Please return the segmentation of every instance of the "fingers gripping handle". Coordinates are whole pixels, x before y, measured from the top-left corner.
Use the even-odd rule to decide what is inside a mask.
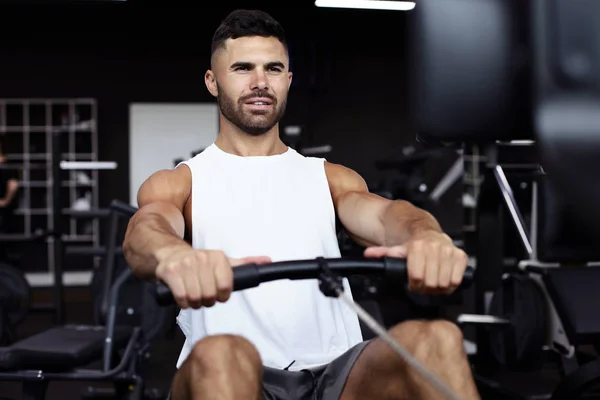
[[[258,286],[263,280],[282,279],[291,278],[294,274],[298,277],[307,278],[311,277],[317,278],[319,274],[318,262],[303,262],[301,267],[290,268],[292,263],[277,266],[275,275],[272,268],[266,268],[270,265],[247,264],[233,268],[234,279],[233,286],[234,291],[242,290]],[[360,271],[367,273],[373,271],[378,273],[383,272],[387,281],[403,284],[407,282],[407,268],[405,259],[386,257],[379,261],[369,260],[358,261],[354,260],[324,260],[330,263],[332,273],[341,273],[345,265],[355,265],[359,264],[365,268]],[[158,304],[162,306],[167,306],[175,303],[171,290],[163,283],[158,283],[155,290],[155,297]],[[473,268],[468,267],[465,272],[463,281],[458,290],[468,287],[473,280],[474,272]],[[261,268],[268,271],[261,273]],[[352,269],[355,274],[359,270]],[[277,264],[269,264],[274,267]],[[380,268],[383,263],[384,268]],[[298,268],[303,270],[298,272]]]
[[[233,290],[235,291],[242,290],[258,286],[261,283],[259,267],[255,264],[247,264],[233,268],[234,275]],[[158,304],[162,306],[167,306],[175,303],[175,300],[171,291],[164,283],[161,282],[157,284],[155,291],[155,297]]]
[[[409,278],[407,271],[407,265],[405,259],[390,257],[384,257],[383,260],[386,281],[395,282],[407,283]],[[475,269],[471,267],[467,267],[464,272],[463,279],[457,290],[460,291],[468,288],[474,280],[475,273]]]

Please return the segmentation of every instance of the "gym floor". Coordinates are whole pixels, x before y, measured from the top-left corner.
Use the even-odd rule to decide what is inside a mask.
[[[183,341],[182,335],[176,329],[176,335],[172,338],[163,339],[160,344],[152,347],[150,363],[147,372],[147,389],[157,389],[166,393],[169,387],[171,378],[175,372],[175,366]],[[89,288],[68,288],[65,292],[66,314],[66,322],[71,323],[93,324],[92,317],[92,296]],[[49,386],[46,400],[77,400],[82,399],[89,386],[97,387],[111,387],[94,382],[52,382]],[[53,323],[52,313],[37,313],[28,315],[27,319],[18,328],[18,339],[27,337],[52,327]],[[5,399],[21,400],[21,385],[17,382],[0,382],[0,398]],[[33,302],[47,303],[52,300],[52,292],[48,289],[36,289],[33,293]]]

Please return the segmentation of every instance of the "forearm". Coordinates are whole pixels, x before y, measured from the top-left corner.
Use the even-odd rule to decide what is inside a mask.
[[[380,245],[390,246],[401,245],[421,234],[432,232],[442,233],[443,232],[438,222],[429,212],[417,207],[406,201],[400,200],[396,200],[391,202],[386,206],[381,214],[381,226],[383,242]]]
[[[15,194],[14,192],[10,192],[6,194],[4,198],[2,198],[2,202],[3,202],[8,205],[9,204],[11,204],[15,196]]]
[[[153,212],[149,210],[133,217],[129,224],[123,245],[124,255],[129,265],[132,269],[135,275],[142,279],[153,279],[155,276],[155,271],[161,260],[165,258],[168,253],[178,248],[190,248],[190,246],[183,238],[183,229],[184,223],[182,214],[178,216],[173,211],[167,216],[161,213]]]
[[[5,195],[1,200],[4,204],[9,205],[13,200],[18,190],[18,182],[15,180],[10,180],[7,185],[7,191]]]

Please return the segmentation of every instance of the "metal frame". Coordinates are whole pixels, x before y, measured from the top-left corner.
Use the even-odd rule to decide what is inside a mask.
[[[461,154],[450,168],[439,181],[431,192],[429,198],[432,201],[436,203],[439,202],[440,198],[459,180],[463,179],[464,173],[464,159],[462,154]]]
[[[526,251],[530,257],[533,253],[532,245],[528,235],[523,217],[517,204],[511,187],[507,179],[503,169],[501,165],[494,165],[494,175],[501,191],[504,202],[509,211],[513,221],[519,233],[521,240]]]
[[[106,320],[106,332],[102,360],[102,370],[77,369],[67,372],[50,373],[39,370],[32,370],[0,372],[0,381],[23,381],[23,393],[28,399],[37,400],[44,400],[47,386],[50,381],[110,381],[136,385],[130,397],[141,400],[144,388],[143,381],[137,372],[137,367],[148,346],[144,341],[140,327],[134,328],[125,349],[124,355],[116,366],[112,369],[113,359],[114,334],[116,323],[116,314],[120,289],[132,275],[131,269],[127,268],[119,275],[113,284],[111,285],[117,250],[117,234],[119,217],[124,215],[130,217],[137,209],[121,202],[113,201],[111,207],[109,237],[115,239],[107,243],[106,265],[107,271],[105,278],[104,293],[105,302],[103,306],[108,310]]]
[[[65,229],[58,233],[58,215],[65,216],[64,210],[77,199],[77,193],[82,184],[77,180],[78,170],[85,169],[91,181],[82,183],[90,188],[92,209],[97,208],[99,199],[98,186],[99,169],[88,169],[92,164],[68,164],[70,179],[66,181],[60,179],[60,170],[54,166],[64,159],[69,163],[98,163],[97,102],[92,98],[1,98],[0,103],[0,133],[12,136],[21,151],[6,155],[9,160],[19,161],[19,165],[3,165],[2,168],[22,170],[23,177],[20,185],[23,189],[22,204],[14,213],[23,217],[23,231],[15,234],[0,235],[0,241],[30,242],[37,239],[38,232],[34,232],[36,219],[45,219],[46,232],[42,235],[47,252],[46,267],[43,271],[27,272],[25,276],[32,287],[53,287],[53,305],[43,305],[43,309],[55,313],[55,319],[58,324],[64,323],[64,303],[62,297],[63,287],[73,285],[87,285],[91,281],[92,271],[65,272],[63,268],[65,242],[85,243],[95,247],[99,246],[99,218],[91,218],[85,222],[91,224],[91,233],[79,234],[77,220],[71,216]],[[76,138],[83,134],[90,140],[91,149],[79,149],[76,145]],[[44,192],[45,206],[32,209],[32,201]],[[62,204],[58,201],[61,186],[69,188],[68,198]],[[37,142],[46,149],[31,154],[32,144]],[[60,120],[54,113],[59,109],[65,112],[66,120]],[[37,170],[44,171],[45,176],[32,181]],[[99,163],[99,168],[117,167],[114,163]],[[60,139],[68,146],[56,146],[55,139]],[[84,121],[74,118],[81,110]],[[34,108],[39,111],[39,120],[36,119]],[[10,107],[14,107],[15,114],[9,114]],[[98,266],[98,259],[93,259],[94,266]],[[17,116],[13,121],[9,120],[11,115]]]
[[[537,253],[538,225],[538,184],[534,181],[532,185],[532,199],[531,222],[528,230],[523,217],[514,197],[512,189],[507,179],[502,166],[495,162],[491,166],[493,167],[495,176],[505,204],[519,233],[523,245],[529,257],[519,261],[518,268],[529,275],[540,287],[545,295],[549,311],[550,325],[547,343],[548,348],[568,359],[572,358],[575,354],[575,348],[571,343],[565,332],[561,319],[543,281],[542,273],[545,268],[557,268],[562,266],[558,263],[548,263],[539,261]],[[599,261],[585,263],[587,267],[600,266]],[[521,146],[526,143],[516,143]]]

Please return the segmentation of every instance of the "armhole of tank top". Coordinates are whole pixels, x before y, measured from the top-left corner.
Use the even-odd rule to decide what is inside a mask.
[[[194,176],[194,171],[192,167],[193,162],[191,158],[190,160],[185,160],[178,163],[175,167],[177,168],[183,165],[187,166],[190,172],[191,179],[190,186],[191,184],[190,191],[190,195],[184,206],[184,211],[188,202],[192,202],[190,205],[191,210],[190,221],[191,226],[185,230],[184,238],[183,239],[193,245],[193,227],[194,215],[193,198]]]
[[[324,158],[313,158],[319,164],[327,194],[328,194],[329,204],[330,209],[332,217],[332,221],[331,221],[334,225],[337,234],[339,228],[341,227],[341,222],[339,222],[333,199],[330,188],[328,178],[326,172],[325,167],[327,160]]]

